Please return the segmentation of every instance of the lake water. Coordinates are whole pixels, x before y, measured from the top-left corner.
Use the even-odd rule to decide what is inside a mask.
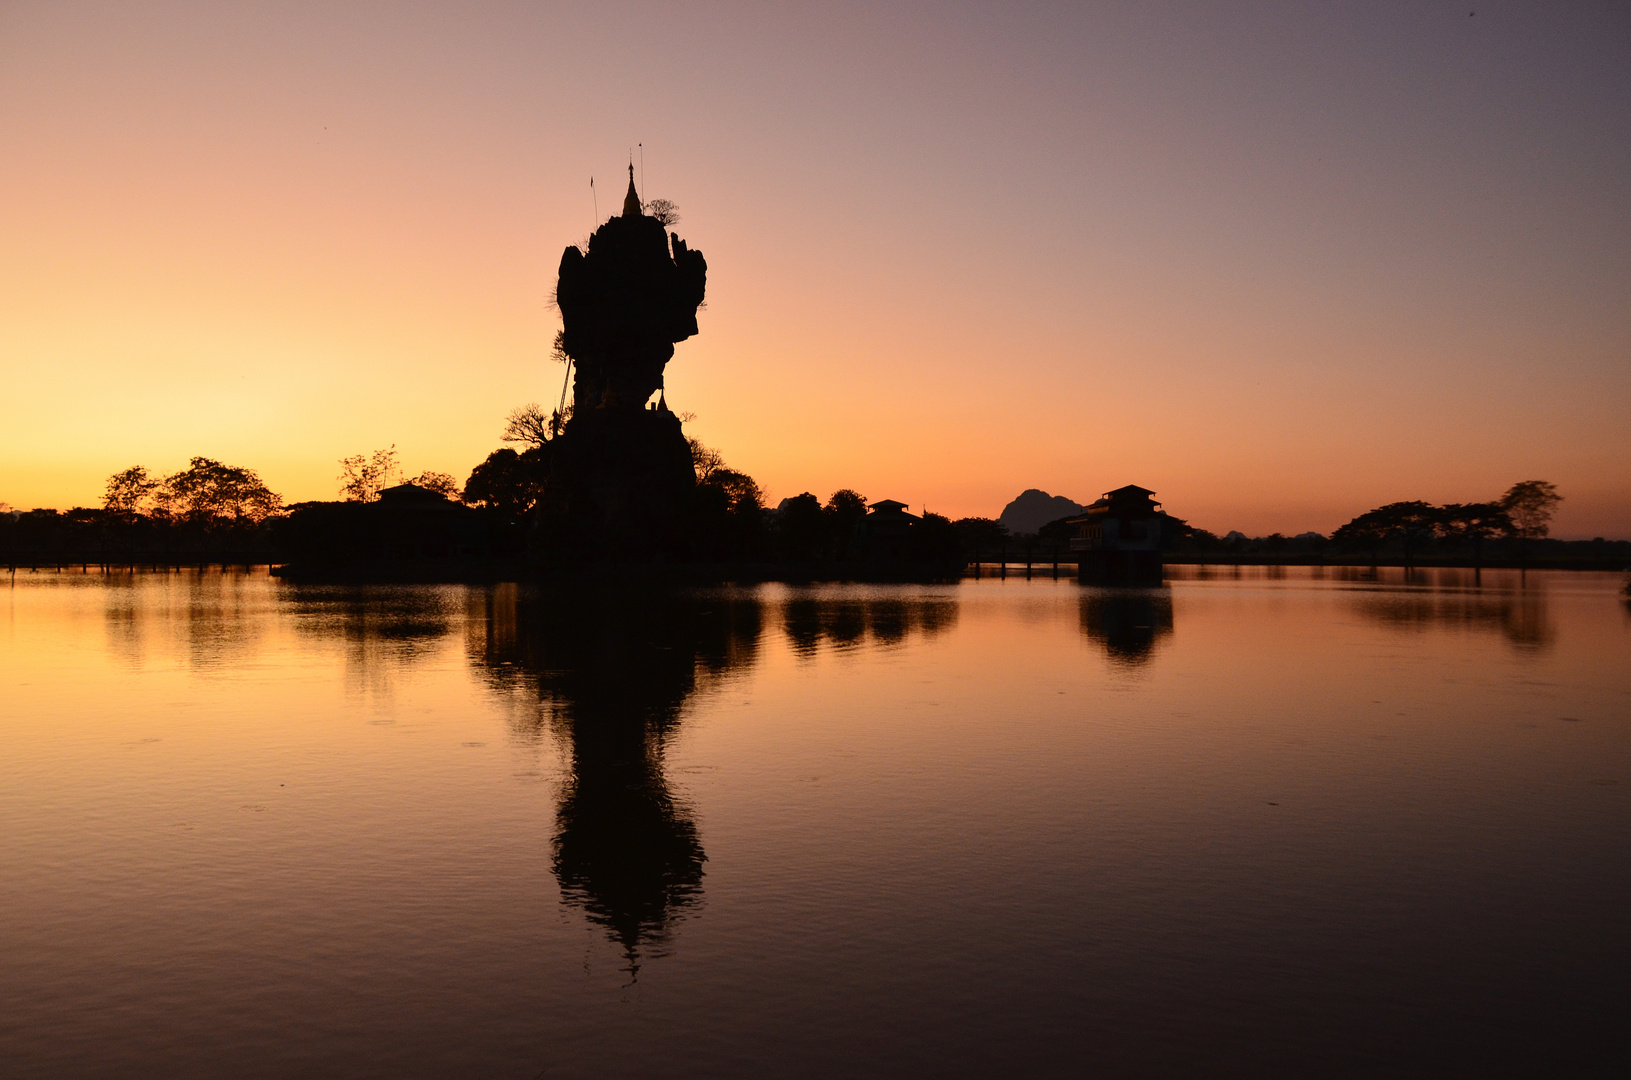
[[[950,585],[723,588],[663,594],[605,586],[573,593],[498,587],[291,587],[259,573],[17,574],[0,600],[0,1072],[9,1077],[341,1077],[1327,1075],[1622,1073],[1631,1036],[1631,618],[1616,574],[1177,568],[1167,587],[1121,591],[1011,578]]]

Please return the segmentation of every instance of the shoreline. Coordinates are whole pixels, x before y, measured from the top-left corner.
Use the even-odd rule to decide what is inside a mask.
[[[608,582],[687,585],[779,583],[793,585],[844,583],[950,584],[963,580],[1017,577],[1079,578],[1076,560],[1039,558],[972,559],[965,563],[821,565],[756,562],[728,563],[660,563],[585,561],[542,567],[508,559],[460,564],[440,562],[365,566],[306,566],[261,557],[175,561],[72,559],[19,562],[0,568],[14,578],[21,573],[114,574],[265,569],[269,575],[299,585],[566,583]],[[1422,570],[1631,572],[1631,562],[1621,558],[1452,559],[1325,559],[1303,556],[1232,555],[1228,556],[1181,554],[1162,559],[1164,580],[1173,568],[1301,567],[1366,572],[1382,569]]]

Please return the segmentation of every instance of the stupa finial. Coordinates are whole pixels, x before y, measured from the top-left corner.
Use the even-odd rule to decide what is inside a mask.
[[[629,184],[622,213],[624,217],[638,216],[642,215],[642,204],[636,190],[634,179],[634,169],[631,161],[629,168]]]

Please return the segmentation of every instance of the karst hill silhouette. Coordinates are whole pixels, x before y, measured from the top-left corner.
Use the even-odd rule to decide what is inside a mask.
[[[664,387],[664,367],[673,356],[675,344],[699,333],[696,313],[705,296],[707,266],[705,257],[642,210],[631,167],[628,191],[621,216],[611,218],[591,235],[586,250],[575,245],[565,248],[559,265],[556,301],[563,320],[563,349],[575,364],[574,392],[575,418],[596,410],[644,408],[650,397]]]
[[[696,314],[705,297],[707,260],[645,211],[634,184],[632,165],[622,214],[607,221],[592,234],[585,248],[569,245],[562,254],[555,296],[563,321],[561,346],[575,368],[573,412],[559,438],[552,441],[542,520],[552,548],[581,555],[652,555],[678,548],[696,477],[691,448],[665,398],[648,407],[649,398],[664,389],[664,371],[677,343],[698,333]]]
[[[1010,534],[1018,535],[1035,533],[1044,525],[1082,513],[1087,507],[1065,497],[1053,495],[1035,488],[1025,490],[1005,507],[997,520]]]

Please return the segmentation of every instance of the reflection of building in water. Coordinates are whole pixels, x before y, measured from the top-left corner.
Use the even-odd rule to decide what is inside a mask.
[[[698,831],[685,806],[670,793],[663,770],[663,752],[688,699],[715,679],[754,663],[761,631],[761,606],[752,596],[703,596],[522,594],[501,588],[489,594],[485,637],[472,660],[483,665],[497,683],[533,686],[546,708],[545,718],[570,752],[571,776],[558,804],[553,866],[566,902],[581,909],[622,947],[634,972],[644,952],[663,944],[678,913],[700,901],[705,856]]]
[[[1085,589],[1080,600],[1080,626],[1085,635],[1103,646],[1111,661],[1128,666],[1142,665],[1150,660],[1161,640],[1172,635],[1174,628],[1173,606],[1170,588],[1158,587],[1110,590]]]

